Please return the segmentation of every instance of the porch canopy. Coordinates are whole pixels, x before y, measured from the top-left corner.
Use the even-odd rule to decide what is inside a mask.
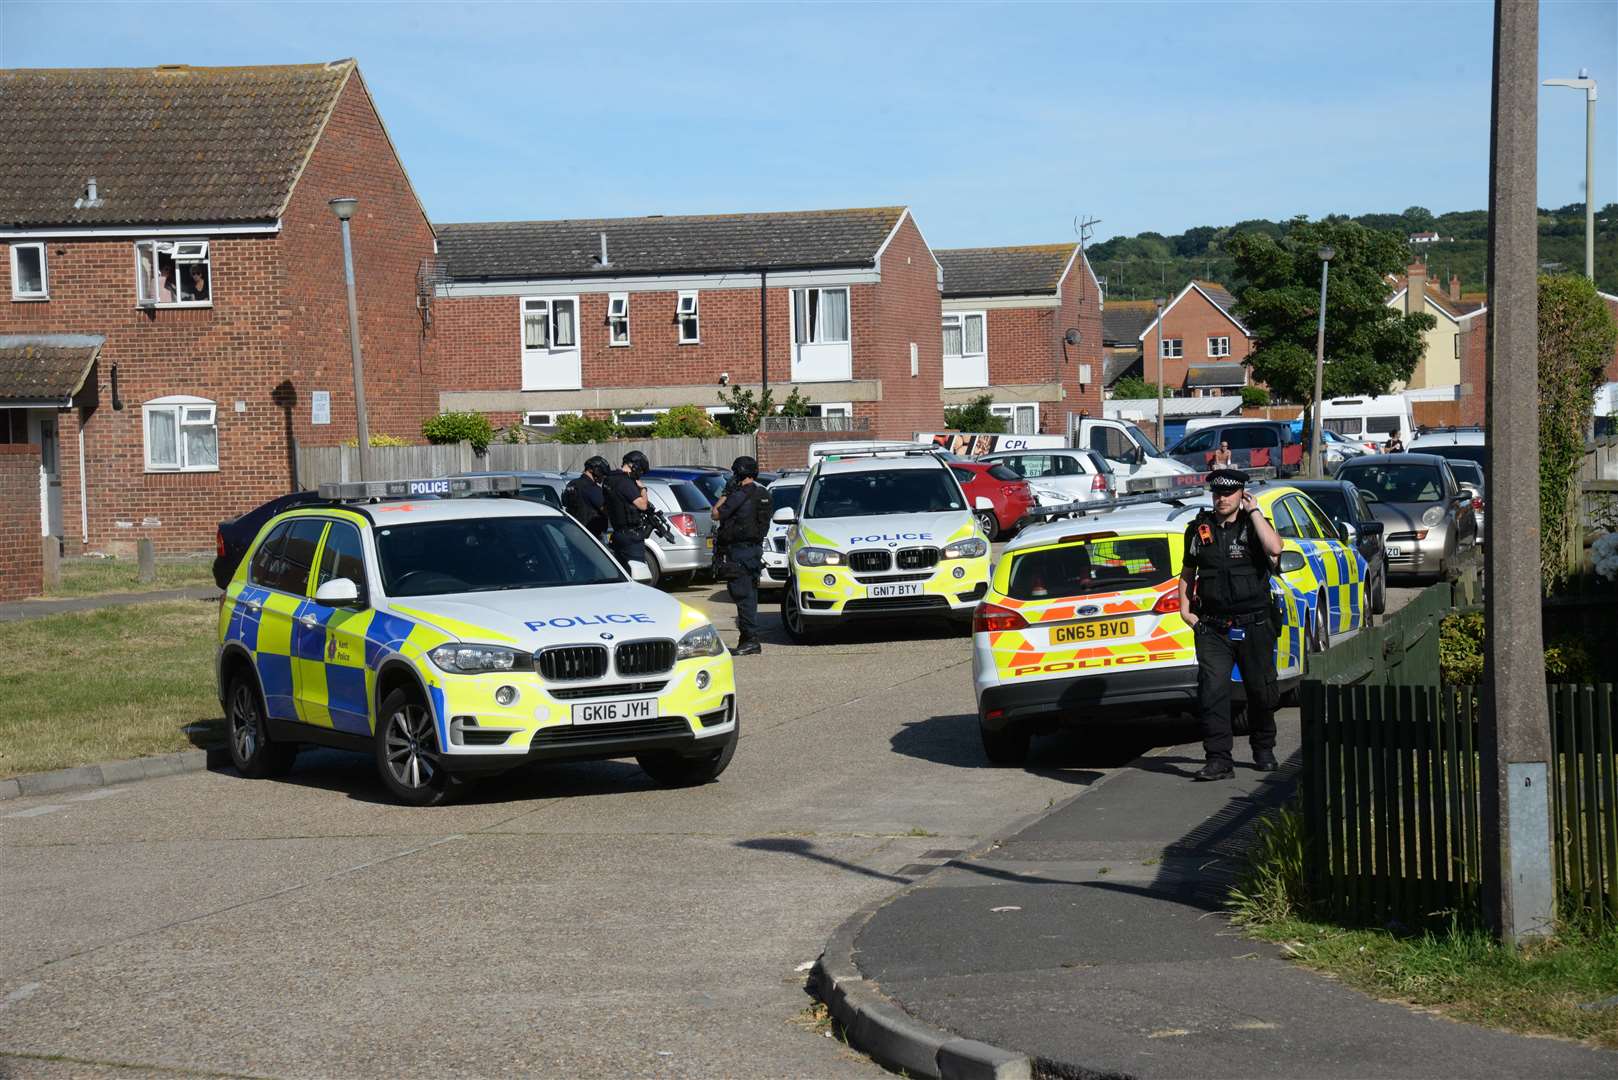
[[[105,341],[102,335],[49,334],[45,335],[0,335],[0,408],[68,408],[83,385]]]

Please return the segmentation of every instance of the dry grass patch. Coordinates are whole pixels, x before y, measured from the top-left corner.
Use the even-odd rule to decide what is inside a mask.
[[[0,681],[0,777],[189,749],[199,741],[216,741],[222,725],[212,664],[217,635],[219,605],[210,601],[174,601],[111,608],[0,624],[0,654],[6,660]],[[202,725],[195,738],[186,730]]]

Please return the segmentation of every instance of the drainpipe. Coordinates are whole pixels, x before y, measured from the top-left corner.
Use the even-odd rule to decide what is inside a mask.
[[[762,396],[768,394],[769,388],[768,365],[768,328],[767,305],[767,270],[761,267],[759,271],[760,285],[759,301],[760,305],[761,354],[761,368]]]

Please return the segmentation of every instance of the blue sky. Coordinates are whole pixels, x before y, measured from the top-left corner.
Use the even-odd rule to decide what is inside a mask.
[[[436,222],[909,204],[935,247],[1065,241],[1078,214],[1102,218],[1094,238],[1301,213],[1474,209],[1487,205],[1492,6],[1475,2],[1192,4],[795,4],[89,3],[0,1],[0,65],[10,67],[281,63],[356,57],[430,215]],[[1618,199],[1618,3],[1594,0],[1541,5],[1541,74],[1570,77],[1586,65],[1599,81],[1596,204]],[[1540,205],[1583,201],[1583,96],[1559,89],[1541,91]]]

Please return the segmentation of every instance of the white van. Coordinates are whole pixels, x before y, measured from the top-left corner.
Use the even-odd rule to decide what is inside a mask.
[[[1407,444],[1411,439],[1414,428],[1410,403],[1403,395],[1388,395],[1334,398],[1323,401],[1321,409],[1323,429],[1335,432],[1355,441],[1382,443],[1396,432]]]
[[[1100,419],[1075,417],[1070,445],[1076,448],[1093,450],[1105,459],[1120,480],[1149,477],[1188,474],[1196,471],[1170,457],[1144,432],[1134,424],[1123,420],[1107,418]]]

